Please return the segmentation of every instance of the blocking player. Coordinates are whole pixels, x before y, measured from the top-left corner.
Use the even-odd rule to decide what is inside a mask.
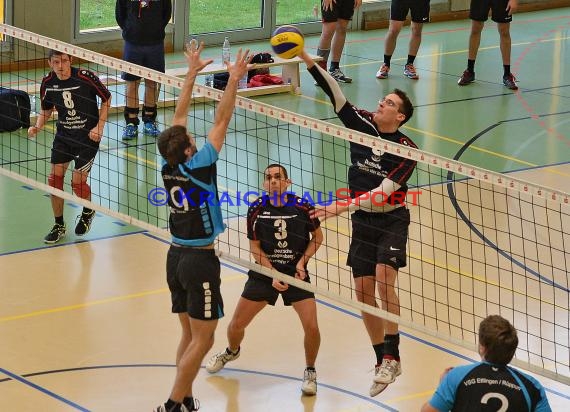
[[[194,139],[187,129],[187,119],[194,83],[199,71],[211,63],[211,59],[204,60],[200,56],[205,44],[198,46],[193,41],[185,54],[188,64],[188,71],[176,107],[171,127],[162,132],[158,139],[158,148],[163,159],[162,176],[166,190],[170,194],[169,201],[170,211],[169,224],[172,240],[167,259],[167,280],[171,294],[173,314],[177,312],[182,333],[179,343],[176,358],[177,371],[175,381],[168,400],[156,408],[154,412],[185,412],[198,410],[199,404],[193,395],[192,386],[204,357],[213,344],[214,334],[219,318],[223,317],[223,302],[220,290],[220,264],[215,252],[213,243],[218,235],[225,230],[219,203],[211,204],[203,193],[217,193],[216,181],[217,177],[216,162],[224,144],[228,125],[233,113],[239,79],[246,75],[251,58],[249,51],[238,51],[235,63],[226,62],[229,78],[226,88],[216,110],[213,127],[209,130],[207,143],[198,151]]]

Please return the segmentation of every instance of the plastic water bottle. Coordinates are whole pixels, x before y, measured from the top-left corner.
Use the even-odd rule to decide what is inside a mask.
[[[231,52],[229,38],[225,37],[222,47],[222,63],[226,62],[231,61]]]
[[[214,81],[214,75],[210,73],[211,74],[207,74],[205,78],[205,86],[209,87],[213,87]]]
[[[238,85],[238,89],[246,89],[248,86],[248,74],[246,71],[246,74],[239,80]]]

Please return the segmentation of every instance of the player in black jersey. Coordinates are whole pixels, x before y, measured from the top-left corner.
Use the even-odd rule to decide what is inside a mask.
[[[309,216],[314,207],[298,197],[286,191],[291,182],[284,167],[277,164],[271,164],[265,169],[263,187],[268,194],[262,196],[252,203],[248,210],[247,223],[247,231],[250,242],[250,253],[258,264],[308,282],[307,263],[321,245],[323,238],[319,220]],[[246,328],[257,314],[268,304],[274,306],[280,293],[286,306],[292,305],[300,318],[305,335],[304,342],[306,365],[301,391],[306,395],[315,395],[317,390],[315,363],[320,343],[320,333],[318,328],[315,297],[313,293],[287,284],[250,270],[248,279],[227,330],[228,342],[227,348],[211,357],[206,366],[207,372],[214,373],[222,369],[227,362],[237,359],[240,353],[240,345],[243,340]]]
[[[202,59],[200,55],[204,47],[203,43],[198,47],[194,41],[185,53],[188,64],[188,71],[176,107],[171,127],[161,133],[157,142],[160,153],[163,158],[162,175],[165,187],[169,194],[170,217],[169,224],[172,240],[167,259],[167,279],[172,301],[172,312],[178,314],[182,332],[176,356],[177,374],[171,393],[167,402],[155,408],[156,412],[181,412],[198,410],[199,404],[193,396],[192,386],[206,352],[212,347],[214,334],[219,318],[223,317],[223,302],[220,290],[220,264],[213,245],[214,239],[225,230],[219,202],[209,202],[210,197],[205,195],[217,194],[217,181],[216,162],[225,140],[228,125],[234,108],[238,82],[247,72],[251,57],[248,49],[245,53],[239,50],[234,64],[226,63],[229,74],[229,79],[222,98],[217,106],[213,127],[209,130],[207,143],[198,151],[194,139],[187,129],[187,119],[194,83],[199,71],[211,63],[213,59]]]
[[[323,208],[317,208],[315,215],[326,218],[348,211],[352,211],[352,236],[347,263],[352,269],[358,301],[377,307],[376,292],[377,286],[384,310],[399,316],[400,306],[395,284],[399,268],[406,266],[406,248],[410,214],[402,201],[408,189],[406,182],[414,171],[417,162],[375,149],[350,142],[351,165],[348,172],[348,181],[352,202],[348,205],[335,202]],[[328,95],[339,118],[346,127],[406,146],[417,148],[413,141],[399,131],[399,127],[411,118],[413,111],[412,103],[404,92],[397,89],[380,100],[376,112],[369,112],[356,108],[347,101],[336,81],[316,64],[304,50],[300,55],[307,65],[309,71],[316,81]],[[398,324],[363,312],[362,317],[377,358],[374,381],[370,389],[370,396],[376,396],[401,373]],[[386,202],[372,202],[380,198],[387,198]]]
[[[423,405],[421,412],[446,412],[450,411],[473,412],[552,412],[542,385],[534,378],[508,366],[516,351],[518,344],[517,330],[507,320],[497,315],[491,315],[484,319],[479,325],[479,353],[483,362],[446,369],[439,385],[430,401]]]
[[[116,21],[122,31],[122,36],[125,41],[124,47],[123,58],[127,62],[139,65],[161,72],[165,73],[165,52],[164,47],[165,29],[171,19],[172,11],[172,0],[116,0],[115,15]],[[124,116],[126,124],[122,137],[125,141],[138,137],[139,113],[139,88],[141,77],[129,72],[123,72],[120,77],[126,82]],[[160,84],[145,78],[142,118],[144,124],[143,133],[156,138],[160,132],[156,121],[157,113],[157,101],[159,96]]]
[[[34,126],[28,128],[28,135],[33,138],[56,110],[58,115],[57,128],[52,147],[51,158],[51,170],[47,181],[51,187],[63,190],[64,177],[70,162],[75,161],[71,185],[75,194],[82,199],[91,200],[91,191],[87,181],[88,176],[98,150],[111,101],[111,94],[95,74],[88,70],[71,67],[72,59],[68,54],[53,50],[49,50],[48,61],[51,71],[43,78],[40,89],[41,111]],[[52,194],[51,203],[56,223],[43,241],[49,244],[56,243],[65,236],[66,230],[63,214],[64,200]],[[96,211],[84,207],[75,229],[75,234],[80,236],[88,233]],[[97,97],[102,103],[98,108]]]

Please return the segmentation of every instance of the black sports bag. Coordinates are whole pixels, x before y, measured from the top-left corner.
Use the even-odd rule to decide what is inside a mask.
[[[14,131],[20,128],[28,128],[30,125],[30,114],[31,108],[29,94],[23,91],[0,87],[0,132]]]

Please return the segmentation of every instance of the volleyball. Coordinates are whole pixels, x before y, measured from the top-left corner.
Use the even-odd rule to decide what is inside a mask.
[[[286,59],[290,59],[298,55],[303,50],[304,44],[304,38],[302,32],[294,26],[288,25],[277,28],[272,35],[270,41],[271,46],[275,54],[281,58]]]

